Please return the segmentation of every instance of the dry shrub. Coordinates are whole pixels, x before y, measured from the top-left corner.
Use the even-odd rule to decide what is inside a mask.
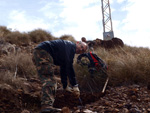
[[[48,40],[52,40],[55,38],[51,35],[52,34],[48,32],[41,29],[39,29],[29,32],[29,36],[31,37],[31,41],[35,43],[37,43]]]
[[[22,87],[24,84],[23,84],[26,80],[26,79],[19,77],[15,78],[17,77],[14,77],[14,73],[9,71],[2,71],[4,72],[0,72],[0,79],[1,77],[0,82],[0,89],[4,89],[4,88],[8,89],[9,87],[9,89],[18,88]]]
[[[4,26],[0,26],[0,37],[4,37],[8,34],[12,32],[8,29],[6,29],[8,28]]]
[[[148,81],[150,76],[150,72],[148,71],[150,68],[149,64],[150,62],[150,50],[146,48],[140,48],[134,47],[126,46],[123,48],[117,48],[107,51],[105,49],[105,53],[103,49],[99,49],[96,51],[101,58],[105,60],[108,65],[108,73],[111,79],[110,78],[110,83],[113,85],[132,84],[147,84]]]
[[[63,35],[59,38],[63,40],[68,40],[74,42],[75,44],[76,41],[72,35]]]
[[[11,71],[9,72],[14,73],[14,76],[19,77],[25,78],[30,79],[28,78],[36,77],[36,70],[34,64],[33,64],[31,55],[27,53],[21,52],[23,53],[18,53],[17,55],[15,54],[11,54],[7,56],[0,58],[1,69],[2,68],[6,70],[7,71]]]
[[[26,33],[21,33],[18,31],[14,31],[16,32],[12,32],[7,35],[6,34],[6,39],[5,39],[7,42],[21,46],[22,45],[29,45],[31,41],[30,42],[30,38],[28,34]]]
[[[80,90],[82,91],[94,93],[92,92],[98,92],[102,91],[102,89],[106,80],[107,76],[106,74],[100,71],[98,72],[99,71],[94,71],[94,73],[92,76],[89,72],[88,67],[87,65],[81,65],[74,63],[74,68],[76,72],[77,80],[79,84]]]
[[[101,59],[105,61],[108,66],[108,76],[110,77],[109,84],[109,85],[114,86],[122,85],[137,84],[141,84],[146,85],[150,80],[150,64],[150,50],[147,48],[141,48],[135,47],[125,46],[122,48],[117,48],[109,50],[107,50],[103,48],[99,48],[94,51]],[[89,74],[88,69],[87,67],[82,67],[74,63],[74,65],[78,81],[79,81],[79,85],[81,88],[82,89],[88,89],[89,91],[89,84],[93,90],[94,91],[100,87],[96,85],[100,83],[100,82],[104,82],[97,77],[97,76],[95,73],[94,77],[95,75],[97,78],[95,79],[91,78]]]

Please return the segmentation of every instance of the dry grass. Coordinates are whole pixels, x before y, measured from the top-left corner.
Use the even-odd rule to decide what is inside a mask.
[[[107,50],[100,48],[95,50],[95,53],[107,63],[108,67],[108,74],[110,78],[109,85],[114,86],[120,85],[137,84],[141,84],[146,85],[150,80],[150,57],[150,50],[147,48],[139,48],[135,47],[125,46],[126,47],[113,49]],[[81,85],[80,87],[82,88],[89,87],[87,84],[91,84],[91,87],[95,87],[92,89],[96,89],[101,86],[97,86],[98,83],[103,82],[100,80],[100,76],[99,79],[95,73],[94,77],[95,75],[96,79],[89,77],[89,74],[87,70],[87,67],[82,67],[76,64],[74,64],[78,80]],[[92,83],[93,84],[89,83],[93,80],[97,83],[96,84]]]
[[[7,88],[12,89],[21,88],[24,84],[23,83],[27,80],[24,78],[20,77],[16,77],[15,79],[14,74],[14,73],[9,71],[9,70],[1,72],[0,73],[0,79],[1,77],[0,82],[0,89],[6,88],[7,90]]]
[[[32,61],[32,58],[30,54],[22,52],[22,53],[15,54],[11,54],[7,56],[4,56],[0,58],[0,84],[7,84],[16,88],[23,86],[24,81],[28,80],[29,79],[34,77],[35,79],[37,76],[37,75],[35,67]]]
[[[37,43],[48,40],[53,40],[54,38],[54,36],[50,35],[52,34],[48,32],[41,29],[36,29],[38,30],[34,30],[28,33],[31,38],[31,41],[35,43]]]
[[[112,79],[112,84],[116,85],[129,84],[147,84],[148,80],[149,82],[150,73],[149,68],[150,70],[149,62],[150,64],[150,50],[145,48],[138,48],[126,46],[125,48],[113,50],[109,53],[113,53],[111,54],[112,56],[108,59],[107,57],[106,62],[108,62],[109,68],[108,72]],[[113,82],[114,81],[116,82]]]
[[[118,85],[135,84],[142,84],[146,85],[150,80],[150,49],[146,48],[142,48],[132,47],[126,45],[122,48],[118,48],[107,50],[103,48],[99,48],[94,51],[97,55],[107,63],[108,67],[108,74],[110,78],[109,85],[114,86]],[[14,83],[20,84],[20,77],[23,78],[27,79],[31,77],[35,77],[37,74],[31,58],[32,58],[30,54],[25,52],[21,53],[18,53],[18,55],[12,54],[9,55],[4,57],[0,57],[0,75],[1,79],[0,82],[3,83],[8,83],[12,85]],[[0,26],[0,36],[1,40],[7,41],[14,44],[21,46],[24,45],[28,46],[32,42],[36,43],[36,44],[46,40],[52,40],[57,39],[56,37],[52,36],[49,32],[39,29],[32,31],[28,33],[20,33],[19,31],[15,31],[13,32],[3,26]],[[79,64],[74,63],[74,66],[78,81],[79,81],[80,87],[82,89],[89,91],[93,90],[97,91],[102,83],[104,82],[101,76],[104,74],[96,73],[92,79],[87,68],[88,67],[77,65]],[[76,42],[76,41],[73,36],[69,35],[62,35],[59,39],[74,41],[72,42]],[[15,72],[17,72],[16,77],[13,76],[15,76]],[[74,61],[76,62],[76,56]]]
[[[17,76],[14,78],[18,77],[27,78],[27,79],[29,78],[36,77],[36,70],[34,64],[33,64],[31,55],[27,53],[23,52],[16,54],[11,54],[7,56],[1,57],[0,60],[0,68],[14,74],[14,76]]]
[[[76,74],[77,74],[77,78],[79,85],[81,91],[92,92],[90,93],[96,92],[100,92],[102,90],[104,82],[105,82],[107,76],[105,76],[105,74],[101,72],[94,72],[94,76],[89,73],[88,68],[89,67],[85,66],[77,65],[79,66],[75,66]]]
[[[63,40],[68,40],[74,42],[75,44],[76,41],[72,35],[63,35],[59,38]]]
[[[6,29],[8,28],[4,26],[0,26],[0,37],[4,37],[8,34],[12,32],[8,29]]]
[[[7,35],[6,34],[5,41],[6,41],[12,44],[15,44],[19,46],[25,45],[25,46],[29,45],[31,41],[30,42],[30,38],[28,34],[26,33],[21,33],[17,31],[13,32],[12,32]]]
[[[15,44],[19,46],[27,46],[31,44],[31,42],[38,43],[43,42],[41,41],[52,40],[57,39],[53,36],[52,36],[50,32],[40,29],[38,29],[28,32],[29,33],[23,32],[24,33],[17,31],[11,31],[10,29],[6,29],[8,28],[4,26],[0,26],[0,37],[1,41],[2,39],[13,44]]]

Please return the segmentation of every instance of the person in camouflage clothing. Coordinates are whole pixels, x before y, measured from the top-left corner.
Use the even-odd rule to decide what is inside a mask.
[[[41,109],[41,113],[48,112],[56,112],[61,110],[52,107],[55,99],[55,95],[57,87],[57,84],[54,78],[53,71],[54,64],[60,66],[60,70],[61,80],[63,87],[64,90],[71,92],[76,96],[79,97],[80,93],[77,82],[76,81],[75,73],[73,67],[73,63],[74,55],[76,54],[80,54],[84,53],[87,49],[87,44],[83,42],[77,42],[76,44],[70,41],[58,39],[58,40],[49,41],[45,41],[41,43],[34,49],[33,56],[33,61],[37,69],[38,74],[40,81],[41,79],[42,87],[42,93],[41,104],[42,108]],[[67,79],[68,77],[69,79],[69,81],[72,86],[72,88],[68,86]]]

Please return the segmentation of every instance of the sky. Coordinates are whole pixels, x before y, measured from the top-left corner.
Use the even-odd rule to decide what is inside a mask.
[[[5,26],[13,30],[17,30],[21,32],[29,32],[36,29],[42,29],[47,31],[51,33],[54,37],[59,37],[63,35],[72,35],[78,42],[82,37],[86,37],[88,41],[89,40],[93,40],[97,38],[103,39],[103,32],[102,17],[101,4],[102,6],[101,0],[0,0],[0,26]],[[125,44],[131,46],[142,47],[146,47],[150,48],[150,18],[149,14],[150,6],[149,8],[150,0],[109,0],[110,4],[111,12],[112,24],[113,28],[114,36],[122,39]]]

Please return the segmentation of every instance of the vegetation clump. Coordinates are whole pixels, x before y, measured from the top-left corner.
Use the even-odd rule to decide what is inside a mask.
[[[109,85],[114,86],[122,85],[135,84],[140,84],[147,85],[150,80],[150,64],[150,50],[147,48],[135,47],[131,47],[127,45],[123,46],[125,47],[121,47],[107,50],[103,48],[98,48],[94,50],[94,54],[95,52],[99,57],[105,61],[108,66],[108,71],[107,71],[109,78],[110,76]],[[38,76],[37,75],[34,65],[32,61],[32,51],[29,53],[23,51],[16,54],[12,54],[5,56],[1,56],[0,59],[0,76],[2,79],[0,80],[1,84],[6,82],[12,84],[12,82],[7,82],[12,79],[19,77],[28,79],[34,77]],[[57,38],[50,33],[41,29],[37,29],[27,33],[22,33],[18,31],[12,31],[3,26],[0,26],[0,38],[1,42],[5,41],[20,47],[23,46],[30,47],[32,43],[32,46],[36,46],[38,44],[43,41],[50,40],[60,39],[74,41],[72,42],[76,42],[76,41],[73,36],[69,35],[63,35],[58,38]],[[81,91],[82,89],[86,89],[89,91],[93,90],[97,91],[99,84],[101,81],[101,76],[103,76],[99,73],[93,78],[91,78],[91,77],[86,66],[81,66],[76,63],[76,59],[77,55],[76,54],[74,62],[74,66],[78,81],[80,85]],[[17,73],[16,75],[14,74]],[[14,83],[15,84],[16,80]]]

